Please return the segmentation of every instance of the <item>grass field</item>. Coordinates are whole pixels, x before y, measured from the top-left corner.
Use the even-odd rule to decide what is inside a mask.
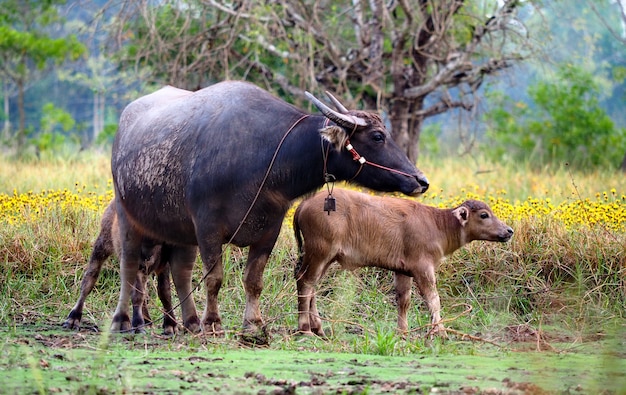
[[[266,270],[261,309],[273,338],[266,359],[257,362],[258,351],[242,349],[237,341],[245,301],[242,278],[246,249],[226,247],[224,284],[220,296],[220,307],[227,334],[223,340],[182,334],[167,340],[159,336],[158,325],[145,336],[113,338],[91,332],[106,330],[119,293],[119,276],[115,260],[106,265],[86,306],[82,332],[61,332],[60,326],[78,296],[81,277],[99,227],[100,215],[112,196],[107,154],[84,153],[72,159],[25,163],[0,160],[0,347],[8,362],[0,363],[0,371],[9,372],[0,379],[16,385],[5,393],[21,392],[118,393],[151,392],[138,371],[137,381],[97,368],[111,358],[116,366],[127,367],[148,359],[185,360],[185,370],[148,364],[147,375],[155,381],[161,368],[170,377],[191,379],[189,360],[195,357],[213,361],[220,372],[217,361],[244,360],[251,368],[221,374],[234,378],[229,387],[247,393],[236,385],[263,374],[251,393],[289,387],[296,372],[263,373],[262,368],[286,357],[298,372],[303,369],[297,362],[313,353],[325,353],[320,362],[310,362],[329,368],[298,379],[310,385],[298,387],[298,393],[326,393],[334,390],[349,393],[377,393],[407,385],[420,393],[454,393],[465,385],[472,394],[493,389],[506,393],[572,392],[580,385],[579,393],[626,393],[626,337],[626,177],[622,173],[601,172],[573,173],[565,168],[532,172],[523,164],[513,167],[466,159],[423,159],[419,166],[433,183],[429,192],[417,200],[441,207],[453,206],[470,197],[488,201],[496,214],[516,230],[511,242],[504,244],[474,242],[447,259],[437,272],[445,325],[451,329],[449,339],[425,340],[429,319],[424,305],[416,295],[409,313],[410,334],[403,338],[395,333],[396,314],[391,273],[372,268],[349,273],[333,268],[318,287],[320,313],[324,316],[327,340],[302,338],[291,334],[297,327],[295,282],[292,277],[297,254],[288,218]],[[366,378],[345,377],[338,371],[366,371],[362,364],[376,364],[383,373],[422,361],[423,368],[436,369],[439,358],[443,370],[475,363],[474,374],[465,372],[461,376],[427,373],[433,380],[405,378],[402,373],[382,379],[369,372]],[[530,372],[524,376],[472,359],[482,356],[515,360]],[[219,382],[218,378],[202,373],[197,386],[187,382],[189,392],[206,391],[205,381]],[[159,304],[152,284],[150,304],[153,317],[159,317]],[[88,379],[62,379],[77,367]],[[180,384],[172,388],[154,384],[156,389],[185,393]],[[201,310],[204,306],[202,287],[193,295]],[[341,381],[326,387],[310,384],[315,380],[328,382]],[[98,383],[98,375],[117,384]],[[193,282],[200,282],[200,264]],[[357,362],[333,364],[346,358]],[[528,384],[527,389],[515,385],[510,382]],[[64,373],[59,383],[55,372]]]

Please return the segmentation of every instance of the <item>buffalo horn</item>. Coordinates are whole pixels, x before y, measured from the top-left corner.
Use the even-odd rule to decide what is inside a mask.
[[[328,91],[325,91],[326,94],[332,102],[337,110],[338,111],[343,114],[347,114],[348,112],[348,110],[343,106],[341,102],[337,99]]]
[[[347,129],[352,129],[356,126],[365,126],[367,125],[366,121],[359,117],[349,115],[340,113],[328,107],[309,92],[305,92],[305,94],[310,101],[317,107],[319,111],[332,121],[341,126]]]

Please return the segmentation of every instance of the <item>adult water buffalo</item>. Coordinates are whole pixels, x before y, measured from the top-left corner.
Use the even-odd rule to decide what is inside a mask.
[[[207,300],[202,322],[206,333],[223,334],[217,299],[223,276],[221,248],[224,243],[250,247],[244,274],[246,301],[243,325],[245,333],[257,334],[263,323],[259,307],[263,271],[279,233],[284,216],[294,199],[319,189],[328,177],[338,180],[350,180],[369,188],[382,191],[400,191],[409,195],[418,195],[428,188],[428,180],[408,159],[391,138],[378,115],[362,111],[349,111],[329,94],[337,110],[333,110],[308,93],[309,98],[324,115],[310,115],[249,83],[227,81],[193,92],[167,86],[129,104],[123,111],[112,151],[112,171],[120,228],[124,236],[121,258],[121,292],[112,325],[113,332],[131,330],[128,303],[140,260],[141,241],[144,237],[174,245],[170,257],[172,277],[182,304],[183,326],[194,333],[202,329],[191,294],[191,275],[198,247],[202,261]]]

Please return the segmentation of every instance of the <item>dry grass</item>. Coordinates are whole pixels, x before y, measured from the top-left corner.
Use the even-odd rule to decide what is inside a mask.
[[[566,169],[542,173],[485,163],[480,165],[460,159],[427,160],[419,165],[432,181],[432,188],[421,200],[428,204],[447,206],[468,197],[490,201],[497,213],[515,229],[514,239],[508,244],[473,242],[445,261],[439,272],[439,286],[446,317],[461,317],[450,325],[460,330],[487,333],[521,325],[544,326],[556,323],[582,331],[614,319],[624,320],[626,297],[626,217],[621,224],[620,213],[626,212],[626,177],[617,173],[570,174]],[[38,310],[63,319],[77,296],[83,269],[98,231],[99,217],[112,194],[106,155],[85,155],[71,161],[16,163],[0,160],[0,283],[6,284],[0,295],[0,322],[8,323],[23,311]],[[319,286],[320,306],[333,330],[382,333],[376,323],[395,327],[391,274],[374,268],[352,273],[332,271]],[[295,249],[288,221],[265,273],[264,314],[275,327],[295,328],[295,282],[291,281],[295,259]],[[221,303],[224,321],[238,328],[243,310],[244,297],[241,276],[245,251],[232,247],[229,256]],[[102,322],[111,314],[118,290],[115,264],[103,270],[99,284],[106,283],[108,288],[98,288],[88,302],[88,316]],[[418,303],[410,316],[412,328],[420,328],[427,324],[425,309]],[[204,295],[198,290],[195,299],[201,303]],[[463,314],[469,304],[472,313]]]

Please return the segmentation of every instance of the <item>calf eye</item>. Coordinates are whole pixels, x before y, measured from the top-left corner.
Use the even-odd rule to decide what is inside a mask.
[[[380,133],[374,133],[372,137],[372,139],[376,142],[383,142],[385,141],[385,137],[384,134]]]
[[[484,212],[480,214],[480,218],[485,219],[489,218],[489,214]]]

